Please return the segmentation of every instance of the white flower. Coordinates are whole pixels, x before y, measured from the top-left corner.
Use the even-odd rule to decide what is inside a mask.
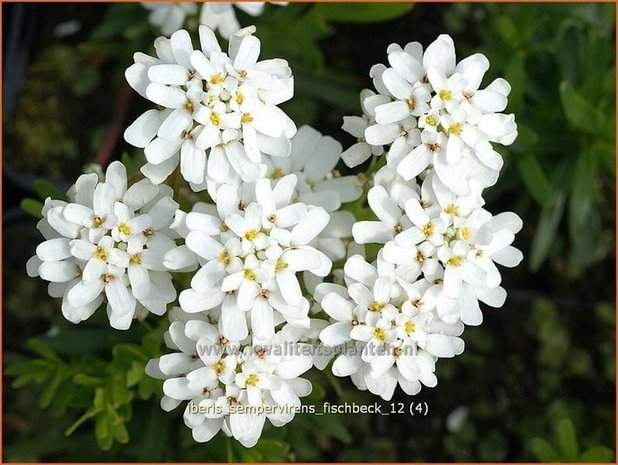
[[[184,310],[190,313],[207,311],[221,305],[221,320],[224,333],[228,339],[239,341],[248,334],[247,321],[251,323],[255,337],[266,340],[274,334],[275,321],[283,320],[301,326],[308,326],[309,303],[302,293],[296,273],[307,270],[322,277],[330,272],[332,262],[323,253],[309,245],[329,222],[329,216],[324,209],[290,201],[297,177],[290,175],[282,178],[273,187],[268,179],[257,181],[255,188],[256,201],[242,206],[234,186],[221,186],[216,212],[208,213],[192,212],[186,215],[185,223],[187,230],[185,246],[171,251],[166,258],[175,269],[196,262],[190,255],[195,254],[202,265],[191,281],[191,287],[180,294],[179,301]]]
[[[160,27],[163,34],[167,36],[182,28],[185,22],[186,17],[197,13],[197,5],[193,2],[141,2],[142,6],[150,11],[148,19],[152,25]]]
[[[417,394],[422,384],[433,388],[437,382],[434,373],[436,359],[440,357],[452,357],[463,352],[463,341],[458,337],[463,331],[463,325],[442,323],[434,312],[424,310],[416,291],[408,292],[391,278],[388,266],[378,258],[378,266],[369,265],[360,255],[349,257],[344,269],[347,287],[324,283],[317,286],[314,295],[324,310],[331,318],[331,324],[321,331],[320,338],[328,347],[347,344],[342,354],[338,356],[333,365],[333,373],[338,376],[350,376],[359,389],[367,389],[389,401],[396,386],[400,384],[406,393]]]
[[[201,50],[194,50],[188,32],[184,30],[177,31],[168,39],[161,37],[155,41],[157,58],[138,53],[134,55],[135,62],[125,73],[128,83],[141,95],[166,109],[162,111],[150,110],[139,117],[125,132],[125,139],[134,146],[144,148],[147,162],[141,171],[155,183],[161,182],[180,164],[181,173],[195,191],[207,188],[209,183],[233,183],[239,178],[247,183],[263,177],[266,168],[262,163],[262,155],[289,156],[290,139],[296,132],[295,124],[276,106],[292,97],[293,91],[293,79],[286,61],[279,58],[257,62],[261,43],[253,34],[256,28],[250,27],[239,31],[230,38],[229,55],[222,52],[212,30],[202,25],[200,31]]]
[[[185,424],[192,430],[193,438],[199,442],[209,441],[220,430],[236,439],[245,447],[252,447],[257,443],[266,419],[278,428],[293,419],[296,410],[300,405],[300,398],[308,395],[312,388],[310,382],[299,377],[313,365],[311,356],[304,355],[301,349],[305,345],[289,338],[283,330],[267,341],[258,344],[249,340],[233,344],[222,333],[221,322],[210,316],[207,321],[198,315],[189,315],[177,309],[170,314],[172,321],[165,338],[168,347],[176,351],[149,361],[145,371],[151,376],[165,381],[163,385],[164,396],[160,404],[165,411],[172,411],[184,401],[189,401],[183,415]]]
[[[264,10],[265,2],[204,2],[200,14],[199,23],[208,26],[214,31],[218,31],[224,39],[229,39],[231,35],[241,28],[234,10],[234,6],[252,16],[260,16]],[[185,24],[186,18],[197,14],[197,4],[193,2],[142,2],[143,7],[151,11],[148,19],[151,24],[161,28],[162,33],[167,36],[182,28]],[[288,2],[269,2],[275,5],[285,6]]]
[[[366,142],[365,135],[365,130],[371,125],[375,123],[375,106],[381,103],[388,102],[388,98],[376,94],[372,91],[368,89],[364,89],[360,94],[361,107],[363,112],[363,116],[344,116],[343,121],[342,129],[357,139],[357,143],[345,150],[342,154],[342,158],[348,167],[355,167],[367,160],[373,155],[382,155],[384,152],[382,145],[373,145]]]
[[[390,67],[376,64],[370,73],[381,100],[376,95],[366,94],[362,107],[369,107],[373,118],[364,130],[364,138],[369,145],[391,145],[387,154],[388,166],[409,181],[432,166],[440,180],[451,190],[459,195],[468,195],[478,185],[484,188],[494,184],[502,164],[501,156],[493,150],[491,142],[510,145],[518,135],[513,115],[498,113],[505,109],[510,87],[504,79],[497,79],[484,90],[479,90],[482,79],[489,66],[487,58],[478,53],[456,63],[454,43],[448,35],[441,35],[424,51],[419,43],[408,43],[404,49],[394,44],[387,49]],[[357,159],[362,160],[369,156],[367,149],[356,147]],[[358,131],[360,121],[347,119],[345,125]]]
[[[133,318],[143,313],[142,308],[159,315],[165,313],[167,304],[174,300],[176,295],[170,276],[163,264],[163,255],[176,246],[168,228],[178,207],[172,199],[169,188],[159,187],[144,179],[127,188],[126,170],[120,162],[114,162],[108,167],[104,183],[99,181],[95,173],[82,175],[69,192],[70,202],[48,200],[43,211],[44,219],[39,222],[39,229],[47,240],[37,247],[37,255],[28,262],[28,275],[37,276],[56,284],[50,290],[51,295],[63,298],[62,310],[65,317],[75,323],[85,320],[106,300],[110,325],[118,329],[128,329]]]
[[[219,32],[223,38],[229,39],[232,34],[241,28],[234,11],[234,6],[252,16],[260,16],[264,10],[265,2],[204,2],[200,16],[200,23],[205,25]],[[287,2],[268,2],[276,5],[283,6],[287,5]]]

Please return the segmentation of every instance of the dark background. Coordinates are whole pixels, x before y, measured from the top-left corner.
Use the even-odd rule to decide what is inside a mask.
[[[427,402],[428,415],[298,417],[284,429],[267,428],[258,447],[248,451],[219,436],[208,444],[194,444],[178,410],[168,415],[159,409],[160,385],[145,378],[128,387],[131,371],[161,350],[157,339],[166,322],[151,315],[142,326],[123,333],[111,332],[100,314],[77,328],[61,318],[59,303],[48,298],[45,283],[25,277],[25,264],[39,241],[35,219],[19,208],[25,198],[45,197],[51,187],[35,179],[46,179],[64,192],[89,162],[106,163],[121,158],[139,168],[142,155],[122,140],[122,130],[150,105],[127,87],[123,75],[134,51],[150,52],[156,32],[147,22],[147,11],[138,4],[15,4],[3,4],[3,356],[4,360],[3,419],[3,461],[223,461],[227,460],[378,461],[613,461],[615,432],[615,5],[611,4],[439,4],[393,5],[341,4],[269,6],[260,18],[237,14],[242,25],[257,24],[263,58],[278,56],[288,59],[296,77],[296,97],[282,106],[298,124],[308,123],[350,145],[353,140],[340,129],[342,115],[360,114],[358,91],[372,85],[367,73],[372,64],[385,61],[387,44],[419,41],[426,46],[444,31],[454,37],[459,59],[480,50],[492,63],[484,84],[499,76],[507,77],[513,88],[507,110],[515,113],[521,135],[515,144],[502,152],[506,163],[497,186],[486,190],[487,208],[494,212],[513,210],[523,218],[525,226],[515,243],[526,256],[519,268],[501,272],[509,297],[501,310],[485,309],[484,325],[465,331],[466,351],[462,356],[438,363],[439,385],[411,399],[398,390],[392,402]],[[348,379],[337,379],[324,373],[311,373],[315,391],[307,402],[372,402],[378,399],[356,390]],[[67,437],[64,431],[93,405],[95,394],[124,386],[109,399],[114,414],[93,416]],[[104,424],[117,425],[105,437]]]

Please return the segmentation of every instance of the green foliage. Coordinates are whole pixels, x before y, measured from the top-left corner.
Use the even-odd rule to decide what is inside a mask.
[[[610,4],[584,5],[559,7],[538,4],[516,5],[493,5],[486,7],[488,28],[480,29],[481,44],[479,49],[488,55],[492,64],[492,74],[505,76],[512,86],[508,110],[516,113],[521,135],[508,155],[515,158],[519,175],[530,196],[542,210],[536,228],[529,265],[533,271],[538,271],[548,257],[561,262],[565,258],[570,277],[579,276],[589,267],[613,252],[613,235],[603,226],[614,223],[613,209],[602,192],[614,189],[615,167],[615,56],[613,32],[616,6]],[[527,219],[535,206],[530,204],[522,216]],[[563,224],[567,226],[565,235],[560,228]],[[506,168],[502,178],[511,175]],[[531,136],[536,142],[529,143]]]
[[[598,445],[590,447],[580,454],[578,440],[572,422],[568,419],[563,419],[557,423],[556,430],[557,444],[553,445],[544,439],[537,437],[531,440],[529,446],[532,451],[539,461],[544,462],[598,463],[613,462],[614,458],[614,454],[613,450],[607,447]]]
[[[83,424],[88,421],[94,422],[95,440],[101,449],[108,450],[117,442],[123,444],[129,442],[129,435],[125,424],[132,419],[132,403],[135,398],[146,400],[160,393],[162,383],[145,375],[145,366],[149,359],[159,355],[162,330],[156,329],[143,335],[141,344],[117,344],[113,346],[111,361],[92,355],[71,355],[65,359],[40,339],[31,339],[24,346],[33,353],[33,357],[10,365],[5,372],[8,376],[15,378],[12,384],[13,388],[20,388],[32,383],[46,385],[39,398],[39,408],[48,409],[56,416],[63,415],[70,411],[82,412],[80,416],[65,429],[65,435],[71,435]],[[96,352],[97,346],[81,339],[79,346],[63,345],[65,338],[59,338],[61,351],[71,354],[75,353]]]

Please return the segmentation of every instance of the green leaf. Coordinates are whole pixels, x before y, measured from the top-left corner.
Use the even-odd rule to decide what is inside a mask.
[[[25,346],[30,350],[40,356],[44,359],[59,364],[64,364],[63,360],[51,349],[44,343],[37,339],[31,339],[26,342]]]
[[[559,446],[561,450],[563,462],[576,462],[578,458],[578,443],[573,425],[570,419],[562,419],[558,424],[557,429]]]
[[[94,406],[91,407],[71,425],[65,430],[64,434],[67,436],[71,435],[76,429],[86,421],[91,418],[98,414],[98,413],[102,411],[102,407],[98,408]]]
[[[548,207],[552,199],[552,187],[539,162],[535,155],[531,153],[520,154],[516,158],[517,166],[523,181],[531,195],[540,206]]]
[[[25,212],[37,219],[41,219],[43,217],[42,214],[43,203],[37,200],[30,198],[24,198],[20,204],[20,208]]]
[[[328,21],[346,23],[371,23],[388,21],[399,17],[411,11],[414,5],[413,3],[317,3],[311,13],[319,15]]]
[[[260,452],[263,457],[265,461],[285,461],[286,457],[290,450],[290,446],[286,443],[282,441],[275,440],[269,439],[261,439],[254,448]]]
[[[605,117],[601,110],[583,96],[578,93],[569,83],[563,81],[560,86],[560,96],[564,113],[569,123],[575,128],[590,134],[595,135],[603,136],[605,125]]]
[[[595,191],[596,159],[595,154],[589,151],[580,154],[577,160],[573,176],[573,186],[570,194],[569,209],[569,231],[572,238],[576,239],[581,228],[585,228],[588,219],[592,211]]]
[[[555,243],[557,229],[563,216],[566,196],[562,189],[557,189],[554,193],[551,204],[543,209],[540,216],[532,243],[529,259],[529,265],[532,271],[537,271],[545,260],[549,252],[551,247]]]
[[[60,192],[52,183],[45,179],[37,179],[33,182],[33,186],[37,194],[41,200],[45,200],[49,197],[53,199],[66,200],[67,196]]]
[[[51,382],[47,385],[42,394],[39,400],[39,404],[40,408],[44,409],[48,408],[64,379],[64,377],[61,371],[57,371]]]
[[[596,463],[609,463],[614,462],[614,451],[607,447],[599,445],[588,448],[579,458],[577,462]]]
[[[533,438],[530,442],[530,448],[534,454],[540,462],[560,462],[561,458],[557,452],[548,442],[543,439],[539,438]]]

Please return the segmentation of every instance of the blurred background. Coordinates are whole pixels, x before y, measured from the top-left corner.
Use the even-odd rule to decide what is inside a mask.
[[[464,332],[467,349],[462,356],[437,364],[438,386],[410,399],[398,390],[392,402],[427,402],[428,415],[343,415],[320,417],[299,414],[286,428],[267,427],[258,446],[248,450],[221,436],[206,444],[195,444],[182,421],[181,409],[170,414],[160,411],[161,383],[142,374],[146,360],[162,353],[161,336],[167,322],[152,315],[128,332],[112,332],[101,314],[76,327],[62,319],[59,302],[48,298],[44,281],[26,278],[25,265],[40,239],[35,226],[41,199],[65,191],[87,165],[121,159],[135,172],[144,156],[123,141],[124,128],[151,105],[127,87],[123,74],[136,50],[152,53],[152,41],[161,32],[148,23],[148,11],[139,4],[9,4],[3,6],[3,461],[443,461],[615,461],[615,4],[548,4],[315,4],[295,3],[285,7],[267,5],[263,15],[255,18],[236,11],[241,25],[256,24],[264,58],[283,57],[289,61],[296,79],[296,96],[282,107],[299,125],[307,123],[349,145],[354,141],[339,128],[344,115],[360,114],[358,91],[372,85],[368,75],[370,65],[386,61],[386,46],[418,40],[426,46],[442,32],[454,37],[459,59],[477,51],[486,54],[492,63],[484,84],[501,75],[513,85],[507,111],[515,113],[520,135],[515,144],[502,152],[506,162],[498,184],[485,192],[489,211],[515,210],[526,224],[514,243],[526,256],[519,268],[501,270],[509,296],[502,310],[485,310],[484,325]],[[314,390],[307,403],[371,403],[378,399],[327,373],[311,372]],[[197,19],[189,19],[188,29],[196,31]]]

